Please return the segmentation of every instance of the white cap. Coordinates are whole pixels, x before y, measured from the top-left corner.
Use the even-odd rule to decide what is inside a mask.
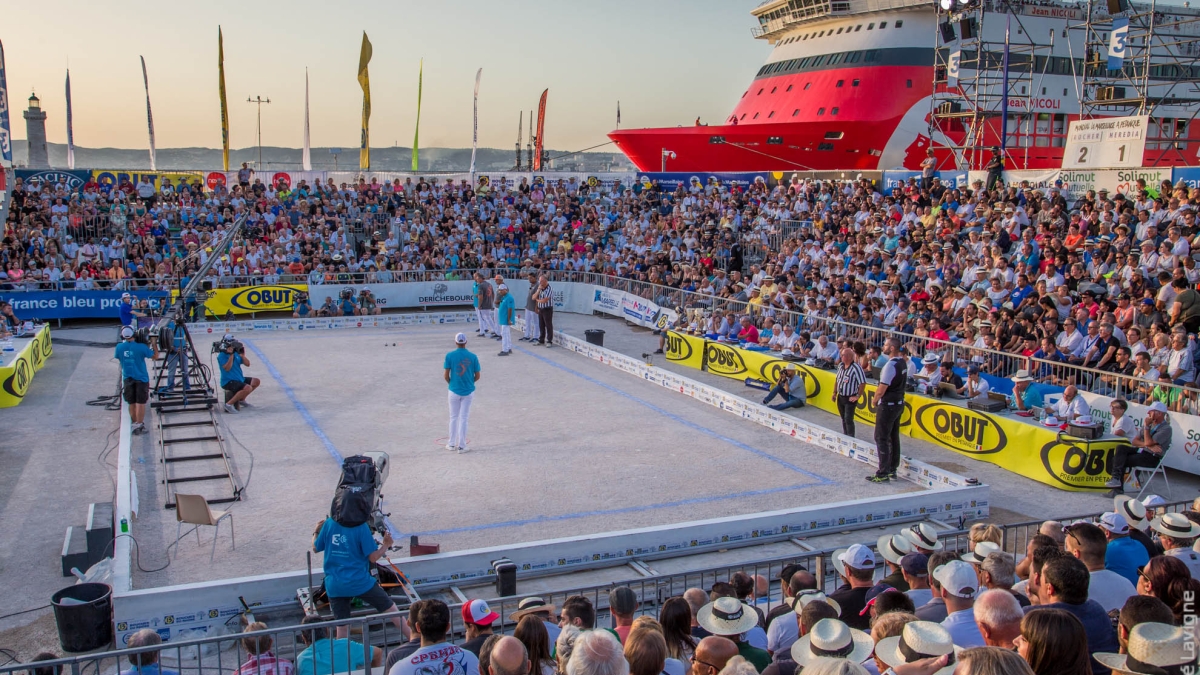
[[[456,334],[455,339],[456,344],[464,345],[467,344],[467,336],[461,332]]]
[[[860,544],[853,544],[837,556],[837,560],[845,566],[859,570],[874,569],[875,565],[875,561],[874,556],[869,548]]]
[[[978,590],[978,577],[971,565],[960,560],[953,560],[935,569],[933,576],[941,585],[944,591],[961,598],[973,598]]]
[[[134,329],[129,326],[125,326],[121,329],[120,334],[121,338],[125,339],[129,339],[133,338],[134,334]]]
[[[127,292],[124,292],[121,297],[121,299],[126,299],[131,298],[131,294]]]
[[[1105,512],[1100,518],[1098,522],[1098,526],[1114,534],[1127,534],[1129,530],[1129,526],[1128,522],[1124,516],[1118,513],[1112,512]]]
[[[499,283],[498,290],[508,290],[508,288],[506,284],[500,284]]]
[[[1156,401],[1150,405],[1147,412],[1157,412],[1165,414],[1169,412],[1168,409],[1164,403],[1160,401]]]
[[[222,340],[227,341],[233,340],[234,338],[233,334],[231,333],[226,333],[225,335],[224,333]]]

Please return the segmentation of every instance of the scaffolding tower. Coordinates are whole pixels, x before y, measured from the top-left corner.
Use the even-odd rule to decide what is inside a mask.
[[[1081,118],[1144,115],[1151,117],[1144,161],[1151,167],[1162,163],[1175,164],[1183,162],[1190,128],[1200,109],[1200,12],[1187,6],[1160,4],[1156,1],[1132,4],[1124,0],[1089,0],[1086,22],[1073,28],[1085,32],[1086,51],[1081,106]],[[1128,19],[1123,67],[1113,70],[1108,69],[1108,53],[1114,20]]]
[[[937,7],[934,89],[931,99],[930,136],[935,145],[950,151],[950,156],[939,156],[939,169],[974,170],[984,169],[991,156],[991,148],[1001,144],[1005,115],[1010,130],[1020,124],[1030,124],[1035,112],[1029,102],[1037,88],[1037,81],[1050,61],[1045,55],[1053,49],[1055,35],[1031,36],[1023,24],[1021,14],[1004,1],[946,2]],[[1004,148],[1008,166],[1020,163],[1020,146]],[[957,58],[958,83],[952,87],[949,81]],[[1025,99],[1026,105],[1009,107],[1008,102]]]

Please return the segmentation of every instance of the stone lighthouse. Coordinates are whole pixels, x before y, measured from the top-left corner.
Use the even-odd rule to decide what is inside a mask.
[[[26,132],[28,147],[28,168],[35,169],[49,169],[47,141],[45,123],[47,116],[40,106],[40,100],[33,93],[28,100],[28,109],[23,113],[26,121]]]

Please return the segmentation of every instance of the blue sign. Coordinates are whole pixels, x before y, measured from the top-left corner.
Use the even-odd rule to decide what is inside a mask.
[[[1188,188],[1195,188],[1200,186],[1200,167],[1177,167],[1172,170],[1172,180],[1174,184],[1182,180]]]
[[[56,185],[61,181],[69,191],[80,189],[91,179],[91,172],[86,170],[69,170],[49,169],[45,170],[17,169],[15,173],[17,178],[22,180],[27,184],[35,178],[43,184]]]
[[[85,318],[119,318],[119,302],[124,291],[66,290],[61,291],[38,291],[20,292],[0,291],[0,300],[6,301],[12,304],[14,312],[20,320],[38,320]],[[131,295],[140,298],[156,299],[160,302],[169,302],[169,291],[130,291]]]
[[[644,185],[655,181],[662,190],[674,190],[682,186],[686,189],[693,186],[698,186],[708,190],[715,186],[727,187],[734,186],[744,188],[758,181],[770,185],[771,177],[770,172],[722,173],[656,172],[658,173],[638,173],[638,181]]]
[[[883,172],[883,184],[885,194],[898,187],[904,188],[908,183],[909,179],[915,179],[918,186],[922,175],[920,171],[895,170]],[[939,171],[934,174],[944,186],[962,188],[968,185],[967,172]]]
[[[1121,70],[1127,51],[1127,42],[1129,31],[1129,19],[1125,17],[1113,18],[1108,49],[1108,71]]]

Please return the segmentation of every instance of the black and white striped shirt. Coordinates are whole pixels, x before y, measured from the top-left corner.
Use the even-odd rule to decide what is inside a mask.
[[[835,387],[837,395],[842,396],[858,396],[861,386],[866,380],[865,374],[862,368],[856,361],[847,366],[839,362],[836,379]]]

